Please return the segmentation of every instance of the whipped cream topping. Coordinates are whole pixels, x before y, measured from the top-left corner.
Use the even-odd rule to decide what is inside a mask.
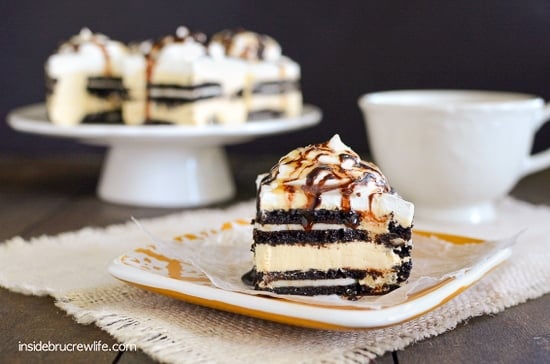
[[[120,75],[124,59],[128,52],[127,48],[123,43],[111,39],[105,35],[98,33],[93,33],[89,28],[83,28],[79,33],[61,44],[56,52],[49,57],[46,63],[46,71],[49,76],[55,78],[72,73],[83,72],[107,76]]]
[[[208,47],[209,53],[214,58],[228,57],[239,58],[249,61],[276,61],[280,59],[282,53],[280,45],[276,40],[269,36],[242,29],[235,30],[225,30],[214,35],[211,40]]]
[[[414,211],[414,206],[410,203],[401,199],[391,188],[386,178],[375,164],[361,160],[360,156],[341,141],[339,136],[335,135],[328,142],[297,148],[281,158],[269,173],[258,178],[258,209],[263,210],[292,209],[334,209],[364,211],[371,213],[371,218],[378,222],[387,222],[391,219],[395,220],[402,226],[406,227],[411,225]]]
[[[198,32],[191,32],[187,27],[181,26],[176,29],[174,34],[165,36],[155,41],[148,40],[136,45],[132,47],[134,54],[140,54],[158,63],[170,63],[182,61],[189,62],[206,55],[206,43],[207,37],[204,33]]]
[[[280,159],[267,176],[261,180],[260,186],[269,185],[273,191],[278,188],[290,191],[296,188],[301,188],[308,196],[310,208],[315,208],[318,203],[321,194],[332,190],[338,190],[345,195],[350,195],[356,186],[367,186],[369,194],[389,192],[390,187],[385,177],[374,163],[362,161],[359,155],[342,142],[338,134],[325,143],[311,145],[295,149]]]

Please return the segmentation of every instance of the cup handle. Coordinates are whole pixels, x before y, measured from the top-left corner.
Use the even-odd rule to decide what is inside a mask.
[[[550,147],[543,151],[530,156],[527,158],[524,164],[522,174],[524,176],[541,170],[550,166]],[[535,131],[541,128],[546,122],[550,121],[550,103],[545,105],[541,118],[537,122],[535,126]]]

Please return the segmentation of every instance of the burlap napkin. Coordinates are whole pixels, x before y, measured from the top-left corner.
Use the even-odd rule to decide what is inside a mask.
[[[205,362],[241,363],[246,362],[300,363],[314,362],[341,363],[365,361],[392,350],[402,349],[414,342],[453,329],[458,323],[471,317],[499,312],[511,306],[542,295],[550,291],[550,264],[550,207],[535,206],[508,198],[499,205],[499,219],[491,224],[466,227],[416,222],[418,228],[494,239],[506,237],[523,230],[515,246],[512,257],[468,290],[437,309],[412,321],[388,328],[366,331],[344,332],[323,331],[297,328],[200,307],[128,286],[112,278],[107,272],[107,267],[114,258],[127,251],[147,244],[147,238],[133,222],[100,229],[88,228],[55,236],[42,236],[27,241],[16,237],[0,245],[0,285],[14,291],[37,295],[52,295],[58,306],[72,315],[81,323],[94,323],[124,343],[134,344],[159,361],[192,363]],[[149,220],[143,222],[151,232],[159,236],[170,237],[211,227],[217,227],[225,221],[252,216],[254,209],[253,201],[222,210],[206,210],[186,212]]]

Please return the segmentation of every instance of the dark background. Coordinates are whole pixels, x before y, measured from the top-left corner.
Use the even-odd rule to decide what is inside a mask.
[[[85,26],[124,42],[158,37],[172,32],[181,24],[210,34],[225,28],[243,27],[273,36],[282,44],[284,53],[301,63],[303,73],[302,84],[305,102],[320,106],[324,112],[323,122],[317,127],[282,136],[261,138],[229,149],[237,151],[283,153],[296,146],[325,140],[338,131],[344,141],[358,151],[367,150],[364,124],[356,101],[362,93],[389,89],[426,88],[493,89],[533,93],[550,100],[550,0],[514,1],[262,1],[247,0],[233,1],[138,1],[134,0],[44,1],[2,1],[0,8],[0,26],[2,85],[0,89],[0,112],[4,117],[13,107],[43,101],[43,63],[61,41],[76,33]],[[12,131],[5,123],[0,123],[0,154],[42,155],[47,154],[99,152],[103,151],[71,141],[23,134]],[[537,136],[535,151],[550,145],[550,127],[546,126]]]

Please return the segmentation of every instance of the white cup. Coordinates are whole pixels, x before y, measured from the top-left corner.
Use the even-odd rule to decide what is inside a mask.
[[[496,217],[495,203],[508,194],[521,177],[550,166],[550,148],[535,155],[530,154],[535,133],[550,117],[550,108],[541,98],[532,95],[506,92],[455,90],[401,90],[365,94],[359,100],[359,105],[365,117],[369,144],[374,159],[397,192],[415,204],[415,218],[427,220],[466,223],[477,223],[489,221]]]

